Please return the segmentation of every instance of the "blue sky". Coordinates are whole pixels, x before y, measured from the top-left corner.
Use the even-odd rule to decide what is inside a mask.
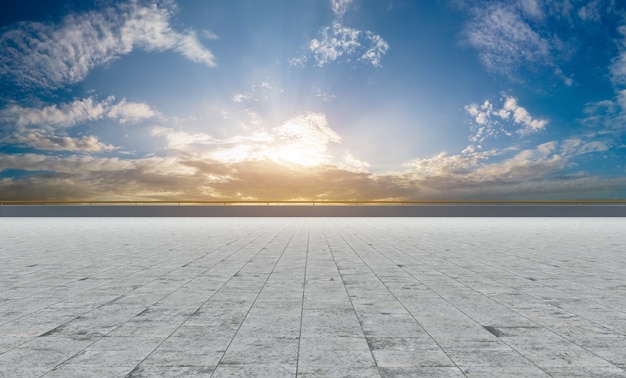
[[[613,199],[626,197],[626,9],[620,1],[530,0],[504,1],[321,0],[317,1],[266,0],[201,1],[197,0],[129,1],[100,0],[96,1],[24,1],[2,7],[0,41],[0,199],[95,200],[132,199],[174,200],[245,199],[490,199],[513,200],[542,199]]]

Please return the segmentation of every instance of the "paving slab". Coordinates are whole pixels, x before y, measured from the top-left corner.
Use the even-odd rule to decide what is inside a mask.
[[[626,377],[626,232],[626,218],[297,218],[0,218],[0,377],[423,377]]]

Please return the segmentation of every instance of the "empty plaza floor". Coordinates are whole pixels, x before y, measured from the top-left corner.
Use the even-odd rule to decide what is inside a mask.
[[[0,218],[0,377],[454,377],[626,377],[626,218]]]

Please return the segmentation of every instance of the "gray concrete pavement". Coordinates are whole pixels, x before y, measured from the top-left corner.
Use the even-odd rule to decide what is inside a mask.
[[[296,377],[498,377],[514,375],[528,377],[626,377],[626,218],[5,218],[0,220],[0,377]]]

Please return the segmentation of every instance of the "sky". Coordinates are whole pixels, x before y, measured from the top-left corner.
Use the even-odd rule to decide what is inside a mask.
[[[446,0],[218,0],[95,0],[45,1],[24,0],[1,5],[0,21],[0,200],[549,200],[626,198],[626,4],[618,0]]]

